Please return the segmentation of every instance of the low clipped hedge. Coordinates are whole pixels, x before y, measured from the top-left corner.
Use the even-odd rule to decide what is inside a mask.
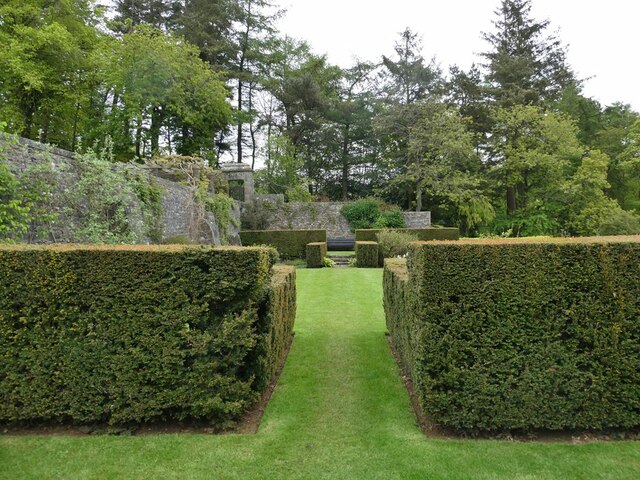
[[[61,423],[77,425],[103,423],[118,426],[170,420],[185,421],[200,420],[220,429],[231,426],[257,399],[275,371],[290,338],[295,308],[294,274],[272,269],[276,254],[269,248],[141,247],[101,247],[69,246],[41,248],[0,247],[0,423]]]
[[[315,242],[307,244],[306,249],[306,264],[307,268],[322,268],[324,265],[323,261],[327,254],[327,242]]]
[[[421,241],[446,240],[459,240],[460,237],[459,228],[441,227],[434,227],[432,228],[424,228],[420,229],[416,228],[393,228],[392,230],[411,234],[417,237]],[[381,229],[359,229],[355,231],[356,241],[377,241],[377,234],[383,230]]]
[[[424,412],[438,423],[464,432],[547,429],[551,430],[574,429],[601,430],[640,427],[640,237],[571,240],[490,241],[412,243],[407,272],[396,262],[386,261],[384,301],[388,327],[396,347],[407,366]]]
[[[379,265],[378,242],[362,241],[356,241],[356,247],[355,251],[356,261],[357,268],[377,268]]]
[[[306,256],[306,246],[308,243],[323,242],[327,242],[327,237],[326,230],[273,230],[259,231],[240,231],[240,237],[243,245],[247,246],[268,245],[276,248],[282,259],[304,259]]]

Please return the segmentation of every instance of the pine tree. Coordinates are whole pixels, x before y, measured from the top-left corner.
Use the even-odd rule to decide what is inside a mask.
[[[393,46],[397,57],[395,61],[383,55],[383,63],[387,70],[388,92],[390,97],[401,103],[408,104],[424,99],[440,91],[441,72],[433,62],[427,65],[420,52],[422,47],[421,41],[417,34],[407,28],[400,34],[401,39]]]
[[[183,0],[174,2],[174,9],[173,18],[174,28],[189,42],[199,47],[201,54],[201,59],[207,62],[216,68],[227,68],[235,53],[235,47],[231,39],[233,22],[235,13],[236,2],[229,0]]]
[[[276,33],[274,22],[283,13],[276,9],[276,4],[270,0],[236,0],[233,15],[235,28],[232,32],[232,39],[236,57],[231,59],[228,67],[232,78],[236,79],[235,92],[237,125],[236,134],[237,163],[243,162],[243,148],[245,144],[245,125],[250,125],[251,147],[255,159],[255,135],[251,126],[254,120],[253,103],[254,97],[259,85],[259,72],[268,55],[266,48],[269,38]]]
[[[115,30],[122,32],[130,31],[132,27],[143,24],[151,25],[155,28],[165,28],[171,16],[175,2],[170,0],[116,0],[115,5],[116,14],[113,25]]]
[[[557,37],[544,34],[551,23],[547,20],[537,21],[531,18],[532,0],[502,0],[501,6],[495,12],[497,18],[493,23],[496,29],[495,33],[484,33],[483,37],[493,48],[481,55],[487,60],[487,81],[490,86],[489,92],[493,101],[500,107],[510,107],[516,105],[535,105],[542,106],[558,99],[564,89],[574,80],[572,72],[566,62],[566,50]]]

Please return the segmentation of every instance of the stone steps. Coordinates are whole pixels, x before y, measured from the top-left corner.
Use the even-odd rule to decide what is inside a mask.
[[[349,267],[351,259],[355,258],[355,256],[353,255],[330,255],[329,258],[333,261],[335,262],[335,267],[338,268],[345,268]]]

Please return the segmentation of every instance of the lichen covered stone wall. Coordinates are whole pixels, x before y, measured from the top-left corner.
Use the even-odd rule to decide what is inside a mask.
[[[162,238],[171,241],[186,240],[217,245],[221,244],[220,230],[215,218],[211,213],[207,212],[204,221],[200,222],[195,217],[195,211],[191,192],[187,187],[167,177],[154,169],[148,168],[142,165],[138,166],[127,165],[127,168],[135,168],[138,172],[149,176],[162,189]],[[21,173],[30,167],[46,162],[50,163],[51,167],[64,172],[62,178],[64,182],[71,182],[76,181],[76,161],[73,153],[26,139],[4,136],[0,136],[0,149],[4,161],[15,175],[19,177]],[[231,244],[239,244],[238,229],[231,224],[227,241]],[[239,220],[240,210],[238,205],[234,209],[234,216]],[[63,237],[55,241],[64,241]],[[199,222],[198,228],[193,227]]]

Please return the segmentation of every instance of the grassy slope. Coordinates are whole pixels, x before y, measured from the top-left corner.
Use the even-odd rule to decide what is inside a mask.
[[[426,440],[416,427],[407,396],[384,337],[385,328],[381,303],[381,270],[355,269],[299,270],[299,303],[296,336],[287,364],[258,434],[251,436],[170,435],[131,437],[18,437],[0,436],[0,478],[13,479],[29,478],[118,479],[127,478],[232,479],[282,478],[487,479],[553,479],[640,478],[640,444],[628,442],[579,445],[477,441]]]

